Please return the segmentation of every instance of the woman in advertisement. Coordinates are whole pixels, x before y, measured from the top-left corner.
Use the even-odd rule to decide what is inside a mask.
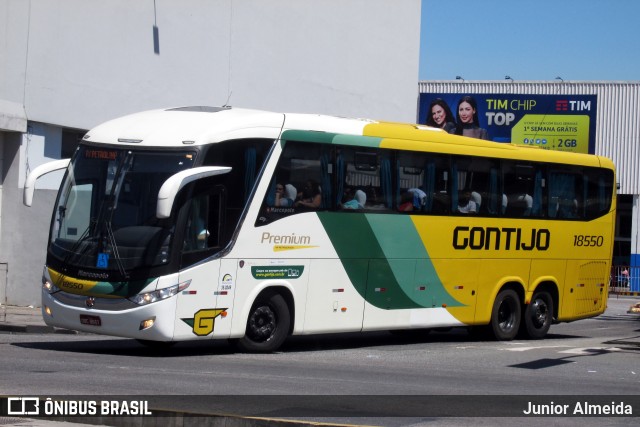
[[[480,127],[477,110],[477,104],[474,98],[470,96],[463,96],[458,103],[457,108],[457,115],[456,134],[475,138],[488,140],[488,133],[486,129]]]
[[[426,125],[428,126],[440,128],[449,133],[454,133],[456,129],[455,118],[448,105],[443,99],[437,98],[431,102],[427,115]]]

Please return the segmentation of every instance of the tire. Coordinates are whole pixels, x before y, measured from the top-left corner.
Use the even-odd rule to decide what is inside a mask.
[[[541,292],[536,292],[533,296],[530,303],[526,307],[523,316],[523,330],[530,339],[540,339],[545,337],[550,327],[553,320],[553,314],[554,310],[552,296],[547,292],[543,291]]]
[[[272,352],[278,349],[283,343],[289,334],[290,322],[290,314],[288,306],[283,297],[279,294],[274,293],[261,297],[255,302],[250,311],[245,332],[245,336],[235,342],[239,350],[247,352]]]
[[[496,339],[502,341],[508,341],[515,338],[519,330],[521,318],[521,307],[518,295],[514,290],[506,289],[499,292],[493,304],[490,326]]]

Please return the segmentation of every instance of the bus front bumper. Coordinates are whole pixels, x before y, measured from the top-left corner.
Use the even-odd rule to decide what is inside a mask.
[[[55,296],[42,289],[42,313],[45,323],[50,326],[98,334],[154,341],[173,341],[176,304],[175,297],[142,306],[138,306],[126,300],[112,300],[100,299],[102,303],[100,308],[94,308],[95,299],[89,297],[65,293]]]

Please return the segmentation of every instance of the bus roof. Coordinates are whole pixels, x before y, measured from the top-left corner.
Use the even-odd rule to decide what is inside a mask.
[[[347,118],[314,114],[280,113],[257,110],[226,107],[191,106],[145,111],[110,120],[90,130],[84,137],[84,141],[123,145],[155,147],[179,147],[191,145],[201,145],[233,139],[250,138],[278,138],[282,131],[290,130],[332,133],[377,138],[380,148],[389,148],[508,158],[518,158],[559,163],[576,163],[595,166],[614,167],[609,159],[593,156],[539,149],[518,145],[493,142],[453,135],[439,129],[417,124],[383,122],[365,119]]]
[[[230,139],[249,137],[270,137],[277,138],[281,130],[284,119],[284,114],[254,110],[219,107],[201,107],[182,107],[145,111],[110,120],[92,129],[85,136],[83,140],[108,144],[147,146],[178,147],[186,145],[200,145]]]

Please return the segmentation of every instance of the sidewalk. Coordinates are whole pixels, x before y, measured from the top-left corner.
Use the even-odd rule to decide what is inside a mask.
[[[74,334],[77,332],[46,325],[42,317],[42,313],[40,308],[31,306],[25,307],[0,305],[0,332],[35,333],[61,333]]]

